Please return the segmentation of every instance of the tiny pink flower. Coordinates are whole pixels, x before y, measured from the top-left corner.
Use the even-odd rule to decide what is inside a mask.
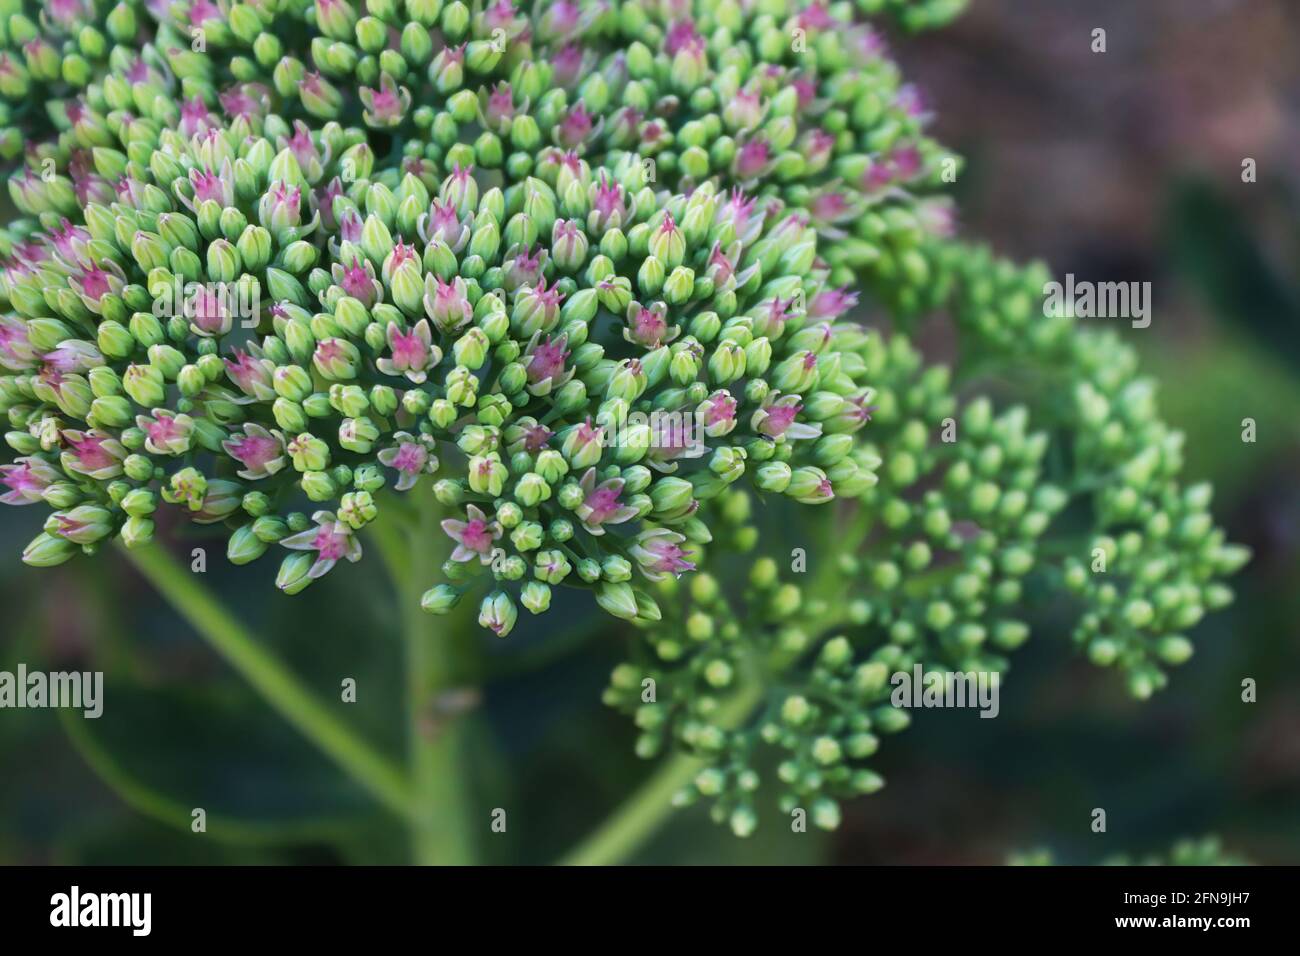
[[[285,538],[280,543],[291,550],[317,551],[317,558],[308,572],[308,577],[315,579],[322,577],[340,560],[345,559],[354,563],[362,557],[362,547],[349,526],[336,518],[332,512],[318,511],[312,517],[318,526]]]
[[[856,306],[858,299],[858,294],[849,290],[849,286],[842,286],[837,289],[825,289],[817,293],[809,305],[808,316],[812,319],[829,319],[833,320]]]
[[[771,147],[765,139],[756,138],[748,141],[737,150],[733,163],[733,171],[737,177],[743,180],[749,180],[757,178],[763,174],[769,166],[771,158]]]
[[[779,392],[773,391],[764,401],[762,407],[754,412],[750,425],[753,430],[761,435],[779,441],[787,439],[810,439],[820,437],[822,430],[821,424],[807,424],[796,420],[799,413],[804,408],[798,395],[779,396]]]
[[[59,480],[63,476],[48,462],[38,457],[23,457],[15,460],[13,464],[0,465],[0,483],[10,490],[0,496],[0,502],[10,505],[25,505],[42,501],[42,493],[52,483]]]
[[[242,435],[236,434],[221,444],[228,454],[245,466],[237,474],[245,479],[255,480],[272,476],[284,468],[287,462],[285,439],[279,430],[269,430],[257,423],[245,423]]]
[[[645,576],[652,581],[660,581],[671,575],[675,577],[682,573],[695,570],[696,565],[686,558],[692,553],[680,547],[686,539],[683,535],[665,528],[653,528],[638,535],[628,552],[638,563]]]
[[[445,282],[438,276],[431,274],[425,278],[424,306],[426,313],[441,333],[454,334],[471,321],[473,310],[468,298],[468,287],[464,279],[457,275],[451,282]]]
[[[85,431],[64,430],[61,434],[67,447],[61,458],[65,470],[81,474],[96,480],[103,480],[116,477],[122,473],[122,461],[128,456],[125,447],[116,439],[104,432],[96,430]]]
[[[410,329],[404,331],[394,322],[389,322],[385,333],[391,357],[379,358],[376,362],[377,368],[386,375],[402,375],[415,384],[423,383],[427,378],[428,371],[437,365],[442,359],[442,351],[432,344],[432,331],[427,320],[422,319]]]
[[[534,395],[544,396],[567,383],[574,375],[574,369],[566,369],[566,361],[571,353],[565,348],[568,336],[562,335],[553,340],[548,336],[543,338],[541,331],[531,337],[523,358],[527,374],[529,392]]]
[[[471,561],[477,556],[482,564],[491,564],[495,541],[504,534],[500,524],[495,519],[491,520],[476,506],[471,504],[466,507],[468,521],[449,519],[442,521],[441,526],[446,534],[455,541],[457,546],[451,555],[451,560],[459,562]]]
[[[596,485],[596,469],[592,467],[585,472],[580,482],[580,486],[584,494],[584,499],[574,511],[587,531],[594,535],[603,535],[605,531],[603,525],[623,523],[637,516],[637,509],[622,503],[620,498],[624,482],[621,478],[610,478]]]
[[[141,415],[136,418],[137,427],[143,430],[146,436],[145,447],[150,453],[173,456],[183,454],[190,449],[190,440],[194,427],[194,420],[187,414],[177,414],[165,409],[153,409],[153,417]]]
[[[406,491],[415,485],[422,474],[434,472],[438,466],[438,459],[431,454],[427,446],[406,432],[398,432],[393,436],[398,444],[380,451],[377,457],[381,464],[396,469],[399,473],[399,478],[394,487],[397,491]]]
[[[246,396],[257,401],[273,401],[276,396],[273,385],[274,362],[235,348],[233,358],[224,360],[228,377]]]

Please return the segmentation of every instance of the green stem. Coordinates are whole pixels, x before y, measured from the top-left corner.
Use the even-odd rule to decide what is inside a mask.
[[[411,788],[401,769],[371,746],[310,692],[305,686],[196,580],[158,544],[124,551],[127,558],[168,602],[277,712],[388,809],[405,818],[412,808]]]
[[[676,792],[691,782],[695,775],[708,764],[706,760],[679,753],[669,758],[591,834],[559,861],[561,865],[586,866],[616,865],[638,850],[663,824],[674,810],[673,797]],[[753,681],[719,710],[716,723],[725,727],[739,724],[748,716],[762,697],[763,685],[758,681]]]
[[[438,505],[428,488],[416,487],[408,497],[415,500],[418,512],[410,521],[407,535],[381,521],[372,526],[373,538],[390,569],[400,600],[405,658],[409,757],[414,795],[411,835],[413,861],[418,864],[466,865],[475,861],[468,774],[465,770],[469,748],[467,719],[461,714],[443,711],[448,695],[468,675],[457,670],[454,642],[459,627],[423,611],[419,603],[424,590],[435,582],[446,538],[438,526]]]

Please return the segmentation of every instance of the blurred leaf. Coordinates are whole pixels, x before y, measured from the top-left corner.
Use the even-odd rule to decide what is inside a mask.
[[[1205,295],[1214,312],[1245,327],[1269,349],[1281,352],[1293,363],[1300,366],[1300,290],[1284,282],[1268,261],[1244,217],[1216,188],[1202,181],[1187,181],[1175,188],[1167,218],[1169,254],[1174,267]]]
[[[207,838],[237,842],[283,842],[336,838],[372,820],[377,811],[366,795],[256,698],[241,689],[223,685],[149,688],[125,682],[105,685],[103,713],[98,719],[85,719],[80,712],[61,711],[69,736],[95,772],[135,810],[189,831],[193,808],[206,810]]]

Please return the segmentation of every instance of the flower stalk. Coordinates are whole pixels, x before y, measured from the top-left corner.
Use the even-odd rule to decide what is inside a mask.
[[[216,652],[256,689],[257,693],[279,714],[388,810],[403,818],[412,816],[414,804],[411,788],[404,771],[357,734],[318,699],[302,682],[208,592],[198,581],[159,545],[123,550],[128,560]]]

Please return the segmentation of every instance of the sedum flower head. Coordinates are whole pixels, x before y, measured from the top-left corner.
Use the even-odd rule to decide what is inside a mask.
[[[0,398],[12,459],[0,466],[0,503],[46,506],[51,515],[22,558],[49,567],[115,539],[130,548],[150,541],[157,509],[226,529],[232,562],[279,561],[275,584],[290,595],[363,553],[370,524],[408,495],[436,496],[448,560],[421,605],[447,614],[468,594],[483,627],[504,638],[527,612],[548,614],[556,587],[585,589],[603,611],[638,628],[650,653],[614,671],[605,699],[636,717],[644,757],[675,746],[705,761],[679,801],[713,800],[715,817],[743,836],[756,826],[757,749],[777,751],[778,805],[832,828],[842,799],[883,785],[867,764],[881,739],[909,721],[887,698],[894,670],[1001,670],[1030,630],[1017,611],[1028,588],[1053,588],[1076,599],[1075,643],[1098,665],[1120,668],[1134,695],[1149,696],[1193,650],[1185,632],[1233,596],[1222,580],[1247,559],[1212,523],[1209,488],[1180,485],[1181,437],[1162,422],[1129,346],[1037,309],[1047,270],[1009,263],[962,239],[943,185],[960,161],[926,134],[931,109],[892,62],[873,17],[886,14],[907,30],[940,25],[958,12],[962,0],[605,2],[313,3],[12,4],[0,42],[0,150],[17,214],[0,233]],[[1060,402],[1004,405],[954,394],[946,367],[928,364],[907,336],[912,317],[934,311],[953,316],[962,355],[1041,364]],[[780,500],[835,545],[792,581],[760,549],[759,510]],[[1038,547],[1058,515],[1091,516],[1086,549],[1062,555]],[[712,552],[752,554],[741,600],[712,574]],[[748,721],[725,702],[757,695],[769,705]],[[647,676],[672,700],[642,701]]]

